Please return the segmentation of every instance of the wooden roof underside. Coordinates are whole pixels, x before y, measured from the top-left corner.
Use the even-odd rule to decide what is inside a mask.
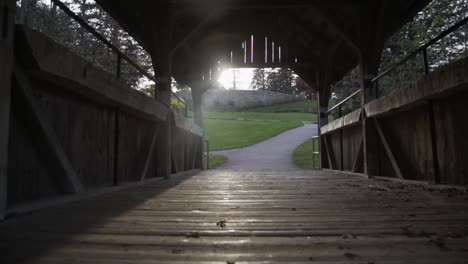
[[[96,0],[99,4],[117,20],[152,56],[157,72],[160,63],[157,58],[158,50],[163,50],[167,39],[171,39],[171,48],[177,47],[174,53],[172,71],[174,78],[184,80],[193,75],[200,75],[219,61],[223,64],[230,64],[231,50],[234,56],[234,66],[247,67],[260,67],[279,66],[265,63],[265,37],[282,47],[282,64],[292,68],[309,82],[314,81],[314,71],[322,67],[324,62],[331,63],[331,80],[338,81],[359,62],[358,50],[363,48],[362,36],[368,33],[362,28],[371,21],[379,21],[379,34],[387,38],[426,5],[430,0],[292,0],[203,0],[199,1],[181,0],[156,1],[150,0],[118,1],[114,0]],[[241,43],[246,40],[250,43],[250,35],[254,35],[255,42],[254,63],[243,64],[243,54]],[[167,29],[173,27],[172,35]]]

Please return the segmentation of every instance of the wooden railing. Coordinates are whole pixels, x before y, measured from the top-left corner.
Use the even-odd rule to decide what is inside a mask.
[[[153,82],[157,83],[157,80],[154,75],[153,75],[144,69],[133,60],[130,58],[117,47],[114,45],[98,32],[95,29],[79,16],[72,11],[68,6],[59,0],[51,0],[52,2],[71,18],[109,48],[113,52],[117,55],[117,65],[115,75],[116,73],[117,78],[121,78],[122,69],[121,71],[122,60],[126,61],[130,65],[134,68],[141,74]],[[173,92],[171,90],[171,96],[182,103],[184,106],[184,116],[188,118],[188,105],[183,99]],[[170,104],[165,106],[171,108]]]
[[[444,38],[448,35],[458,30],[465,25],[468,24],[468,16],[441,33],[436,37],[412,52],[404,58],[398,62],[394,64],[387,69],[371,80],[371,82],[375,90],[376,97],[379,98],[379,81],[384,77],[393,72],[400,66],[419,55],[422,54],[424,63],[424,73],[426,77],[429,74],[431,70],[429,66],[428,55],[427,49]],[[338,116],[341,117],[342,115],[342,106],[362,92],[361,87],[349,96],[338,103],[327,111],[327,115],[333,112],[338,111]]]

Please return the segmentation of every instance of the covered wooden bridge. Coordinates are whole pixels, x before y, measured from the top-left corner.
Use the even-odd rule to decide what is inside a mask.
[[[468,255],[467,136],[468,60],[462,59],[436,69],[427,64],[427,44],[411,55],[422,54],[425,64],[425,75],[415,83],[379,98],[379,67],[383,46],[388,37],[428,4],[430,0],[280,1],[245,0],[201,1],[176,0],[166,1],[96,1],[150,53],[156,77],[145,73],[157,86],[154,99],[128,87],[120,78],[120,63],[133,63],[120,51],[102,39],[117,56],[117,73],[113,75],[99,69],[45,35],[22,25],[15,25],[16,5],[14,0],[0,0],[0,219],[0,263],[371,263],[467,263]],[[214,84],[221,67],[290,67],[320,95],[321,171],[202,171],[203,141],[202,99],[204,91]],[[361,89],[354,94],[362,99],[361,108],[328,123],[327,113],[340,109],[342,103],[328,110],[331,86],[358,64],[361,72]],[[192,87],[194,121],[171,109],[171,77]],[[99,39],[99,34],[61,1],[51,1]],[[442,38],[467,23],[464,19],[437,38]]]

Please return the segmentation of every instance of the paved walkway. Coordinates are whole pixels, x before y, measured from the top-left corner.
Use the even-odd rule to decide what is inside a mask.
[[[295,148],[300,145],[313,136],[317,135],[317,124],[306,124],[302,127],[301,127],[287,131],[277,136],[251,146],[237,149],[227,150],[213,152],[213,154],[223,155],[228,157],[228,161],[216,169],[244,170],[246,171],[253,170],[270,170],[281,171],[298,170],[293,161],[292,155]]]

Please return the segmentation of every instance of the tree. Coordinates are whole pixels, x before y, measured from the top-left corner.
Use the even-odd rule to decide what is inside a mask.
[[[453,25],[465,18],[468,10],[468,0],[434,0],[408,23],[392,36],[387,41],[382,54],[380,72],[382,72],[395,63],[399,61],[424,44],[433,39]],[[466,26],[460,30],[454,32],[433,45],[428,50],[428,59],[429,65],[432,70],[467,55],[468,49],[467,45],[468,35],[467,27]],[[379,82],[379,89],[382,95],[387,94],[396,89],[411,83],[424,76],[424,64],[422,54],[419,54],[397,68]]]
[[[279,92],[289,94],[297,94],[295,86],[296,82],[296,77],[291,69],[287,68],[280,68],[278,69],[273,69],[269,70],[261,69],[255,69],[251,85],[252,89],[265,90]]]
[[[315,92],[302,78],[298,77],[297,76],[295,88],[296,90],[295,94],[297,94],[306,97],[307,100],[309,101],[316,100],[316,94]]]
[[[383,50],[379,72],[381,73],[410,54],[424,44],[467,16],[468,8],[468,0],[433,0],[430,4],[415,16],[412,21],[403,26],[400,30],[394,33],[387,41]],[[432,70],[450,62],[454,60],[468,55],[468,26],[465,27],[452,33],[433,45],[428,50],[429,64]],[[408,61],[378,81],[379,96],[385,95],[393,91],[415,81],[424,76],[424,66],[422,54],[419,55]],[[360,76],[359,69],[355,68],[348,73],[343,79],[334,85],[333,89],[337,95],[339,102],[360,88]],[[360,97],[356,96],[344,105],[342,110],[344,115],[345,114],[360,107],[361,103]]]
[[[251,86],[253,89],[262,90],[267,90],[266,79],[266,70],[262,68],[258,68],[254,70],[252,79]]]
[[[99,40],[92,35],[71,18],[53,4],[47,5],[48,1],[28,0],[20,0],[18,8],[19,14],[17,17],[17,22],[22,23],[36,30],[46,34],[55,41],[66,47],[81,56],[95,66],[107,71],[112,74],[116,74],[117,68],[117,55]],[[153,74],[151,58],[137,42],[126,32],[121,28],[115,20],[111,17],[93,0],[65,0],[64,3],[87,23],[146,71]],[[122,60],[121,67],[121,79],[130,86],[137,89],[150,88],[151,82],[146,78],[136,69],[126,62]]]
[[[269,90],[288,94],[294,94],[295,92],[295,77],[293,76],[293,72],[291,69],[287,68],[279,68],[281,69],[273,70],[271,71],[267,78],[267,82],[268,84]]]

